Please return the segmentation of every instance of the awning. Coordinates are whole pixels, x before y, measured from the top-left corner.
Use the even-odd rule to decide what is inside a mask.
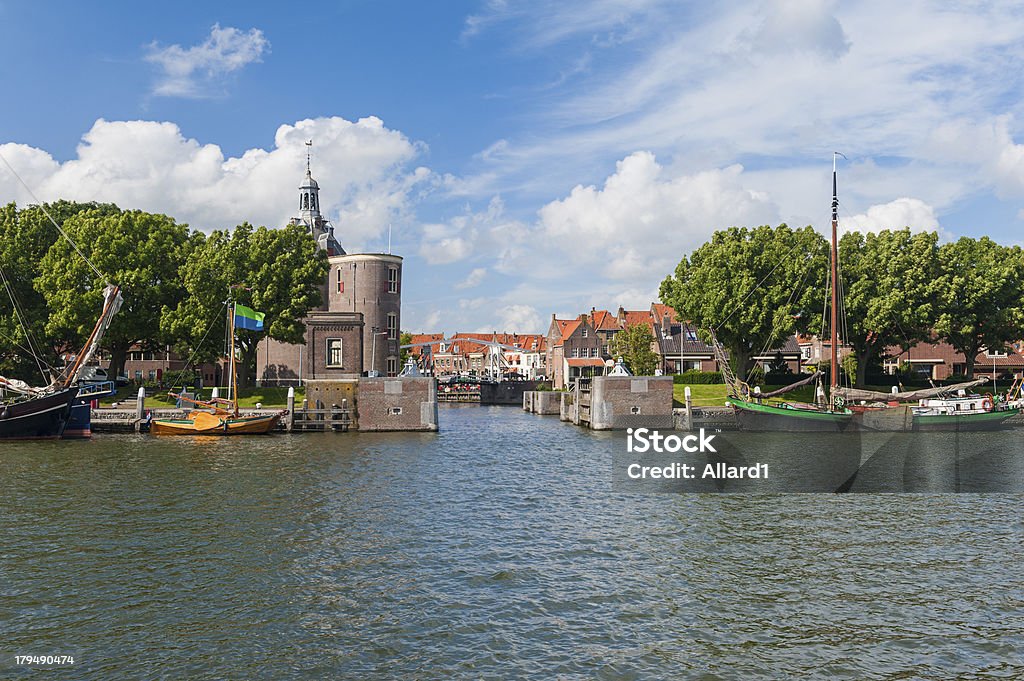
[[[605,361],[599,358],[571,358],[566,360],[569,367],[605,367]]]

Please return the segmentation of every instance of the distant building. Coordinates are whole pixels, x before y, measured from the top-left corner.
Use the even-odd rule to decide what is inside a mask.
[[[887,348],[882,370],[893,375],[904,367],[909,367],[913,376],[923,379],[945,380],[955,376],[966,376],[966,358],[945,341],[936,340],[928,343],[918,343],[906,350],[897,346]],[[975,376],[1018,377],[1024,374],[1024,357],[1012,343],[1003,350],[984,350],[976,356],[974,368]]]

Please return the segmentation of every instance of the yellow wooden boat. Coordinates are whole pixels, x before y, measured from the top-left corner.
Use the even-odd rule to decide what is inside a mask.
[[[235,416],[227,412],[213,413],[206,411],[192,411],[183,419],[154,419],[150,426],[150,433],[157,435],[239,435],[268,434],[276,428],[284,412],[269,415],[249,416]]]
[[[198,401],[171,393],[171,397],[199,406],[201,410],[192,410],[182,419],[152,419],[149,432],[156,435],[248,435],[267,434],[275,429],[287,411],[281,411],[274,414],[254,416],[241,416],[238,409],[237,396],[237,380],[234,351],[235,308],[232,304],[228,323],[230,331],[232,395],[232,400],[214,399],[209,402]],[[224,408],[220,405],[230,405],[230,410]]]

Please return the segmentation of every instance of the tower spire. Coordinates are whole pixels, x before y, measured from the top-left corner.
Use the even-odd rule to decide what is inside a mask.
[[[304,142],[307,147],[307,175],[311,175],[311,149],[313,142],[311,139]]]

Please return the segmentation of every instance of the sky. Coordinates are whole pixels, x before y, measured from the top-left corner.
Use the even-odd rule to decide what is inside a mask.
[[[308,138],[323,208],[348,252],[383,252],[388,247],[405,258],[402,327],[410,332],[546,331],[552,313],[564,318],[597,309],[646,309],[679,260],[723,227],[786,224],[828,229],[833,151],[839,151],[840,228],[938,230],[943,239],[987,235],[1004,244],[1021,244],[1024,221],[1024,68],[1024,6],[1013,2],[832,2],[824,0],[685,2],[678,0],[450,0],[438,3],[355,0],[215,6],[220,3],[18,3],[0,0],[0,151],[40,200],[96,200],[168,215],[205,232],[247,222],[281,227],[296,213]],[[33,198],[0,163],[0,202],[31,203]]]

